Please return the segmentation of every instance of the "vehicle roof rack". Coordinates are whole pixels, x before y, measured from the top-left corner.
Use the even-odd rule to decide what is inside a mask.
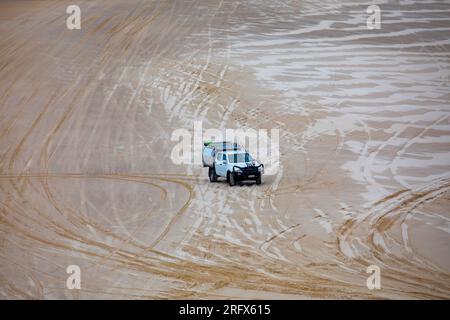
[[[215,142],[207,141],[209,142],[204,142],[204,146],[207,147],[215,149],[217,151],[225,151],[236,150],[240,150],[244,149],[239,144],[234,142],[234,143],[226,141],[220,142]]]

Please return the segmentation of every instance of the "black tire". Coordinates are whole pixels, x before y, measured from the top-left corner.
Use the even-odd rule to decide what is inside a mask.
[[[256,178],[256,183],[257,185],[261,185],[262,181],[261,174],[258,174]]]
[[[235,176],[234,173],[230,173],[229,171],[228,176],[229,184],[230,186],[234,186],[236,182],[235,180]]]
[[[208,172],[210,182],[217,182],[217,176],[215,172],[214,168],[209,168],[209,174]]]

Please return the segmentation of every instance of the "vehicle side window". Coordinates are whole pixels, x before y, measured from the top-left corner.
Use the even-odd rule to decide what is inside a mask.
[[[226,154],[223,154],[223,156],[222,160],[224,161],[228,160],[226,158]]]

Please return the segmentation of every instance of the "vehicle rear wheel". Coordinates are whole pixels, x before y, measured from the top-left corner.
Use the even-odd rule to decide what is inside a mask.
[[[257,185],[261,185],[262,181],[261,176],[261,174],[258,174],[256,179],[256,183]]]
[[[229,183],[230,186],[234,186],[235,184],[235,178],[234,173],[228,173],[228,177]]]
[[[217,182],[217,176],[214,169],[213,168],[209,168],[209,178],[210,182]]]

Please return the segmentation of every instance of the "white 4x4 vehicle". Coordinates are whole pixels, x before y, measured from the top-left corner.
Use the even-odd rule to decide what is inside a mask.
[[[253,159],[251,155],[244,149],[236,144],[232,144],[227,142],[222,142],[218,143],[205,143],[205,146],[203,150],[203,165],[210,168],[208,173],[210,182],[216,182],[219,176],[226,178],[230,186],[234,186],[237,181],[250,180],[255,180],[257,185],[261,184],[261,178],[264,171],[264,166]]]

